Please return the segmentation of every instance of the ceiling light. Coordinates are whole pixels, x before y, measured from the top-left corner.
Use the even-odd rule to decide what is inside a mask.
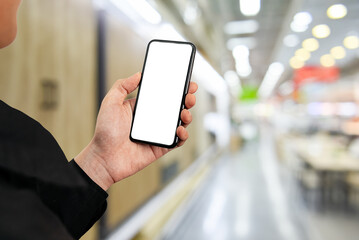
[[[332,19],[339,19],[345,17],[347,13],[347,8],[342,4],[335,4],[331,6],[327,9],[327,16]]]
[[[299,24],[300,23],[302,25],[309,25],[312,21],[312,17],[310,13],[308,12],[300,12],[296,14],[295,15],[293,18],[293,22],[295,22]]]
[[[320,63],[323,65],[321,66],[327,67],[331,67],[335,65],[335,61],[333,57],[329,54],[327,54],[323,55],[320,59]]]
[[[319,43],[317,39],[313,38],[307,38],[309,39],[305,39],[302,43],[302,47],[308,51],[312,52],[317,50],[319,47]]]
[[[249,55],[249,50],[247,46],[243,45],[239,45],[234,48],[232,53],[234,58],[236,59],[241,58],[248,57]]]
[[[283,73],[284,69],[284,67],[282,63],[278,62],[275,62],[271,64],[268,69],[267,74],[269,74],[277,77],[281,75]]]
[[[299,49],[295,52],[295,56],[298,57],[296,58],[304,62],[308,60],[311,56],[310,52],[303,48]]]
[[[284,71],[284,67],[282,63],[278,62],[273,62],[269,67],[265,75],[261,85],[258,91],[259,95],[262,97],[266,97],[270,96],[270,95],[277,83],[281,76]]]
[[[240,62],[238,63],[237,63],[235,67],[237,72],[240,77],[247,77],[252,73],[252,69],[250,65],[249,66],[249,62],[245,63],[244,62]]]
[[[254,16],[258,14],[260,10],[261,5],[261,1],[259,0],[239,0],[240,10],[243,15],[248,16]]]
[[[356,36],[351,35],[353,36],[348,36],[344,39],[343,43],[346,48],[351,49],[355,49],[359,47],[359,38]]]
[[[255,20],[245,20],[241,21],[236,21],[228,22],[224,27],[224,31],[225,33],[230,35],[237,34],[249,34],[257,32],[259,28],[259,25],[257,21]]]
[[[312,17],[310,13],[308,12],[300,12],[296,13],[290,26],[293,32],[303,32],[307,30],[308,26],[312,21]]]
[[[321,24],[319,25],[315,25],[317,26],[313,27],[312,32],[313,36],[317,38],[325,38],[329,36],[330,34],[330,28],[325,24]]]
[[[336,59],[342,59],[346,56],[346,52],[344,48],[341,46],[335,46],[337,47],[333,47],[330,51],[330,54]]]
[[[239,76],[243,77],[247,77],[251,74],[252,70],[252,69],[249,62],[249,50],[247,46],[243,45],[238,45],[233,49],[232,53],[236,63],[235,68],[236,66],[236,70]]]
[[[304,25],[293,21],[290,26],[292,31],[295,32],[304,32],[308,29],[308,25]]]
[[[191,3],[188,3],[185,9],[183,14],[183,18],[184,22],[188,25],[193,25],[196,21],[198,17],[198,5],[193,2],[189,2]]]
[[[290,34],[288,35],[283,39],[283,43],[288,47],[294,47],[298,45],[299,41],[299,39],[297,35],[294,34]]]
[[[294,56],[294,57],[291,58],[289,62],[290,66],[294,69],[298,69],[303,67],[304,65],[304,61],[299,60],[298,58]]]

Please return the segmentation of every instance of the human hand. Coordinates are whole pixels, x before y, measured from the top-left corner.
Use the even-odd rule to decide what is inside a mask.
[[[169,149],[146,144],[132,142],[129,138],[134,106],[136,99],[125,100],[126,96],[137,88],[140,80],[140,74],[138,73],[128,78],[119,80],[115,83],[106,96],[103,101],[98,115],[94,137],[89,144],[75,159],[76,163],[87,173],[89,177],[106,191],[112,184],[132,175],[141,170],[171,150]],[[196,83],[190,82],[189,90],[185,100],[186,109],[182,110],[181,115],[182,125],[177,128],[177,134],[180,140],[177,146],[182,146],[189,136],[186,127],[192,122],[192,116],[188,109],[192,108],[195,104],[196,99],[194,95],[198,87]]]

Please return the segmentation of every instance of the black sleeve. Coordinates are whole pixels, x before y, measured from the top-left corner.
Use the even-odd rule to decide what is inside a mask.
[[[73,159],[72,161],[68,163],[68,168],[74,170],[82,180],[82,184],[77,184],[65,186],[63,185],[59,185],[39,180],[36,187],[39,195],[43,201],[60,219],[74,238],[78,239],[91,228],[96,221],[101,217],[106,209],[107,205],[106,199],[108,194],[94,182],[88,176],[76,163]]]
[[[6,217],[2,212],[2,219],[9,219],[17,214],[31,214],[31,221],[38,226],[42,226],[50,231],[65,227],[74,238],[80,238],[103,214],[107,205],[107,193],[89,178],[73,160],[69,162],[54,137],[39,123],[25,114],[9,106],[0,100],[0,169],[3,174],[0,178],[0,186],[5,186],[3,193],[9,195],[15,193],[19,196],[24,196],[22,200],[17,197],[12,198],[13,204],[17,204],[19,209],[24,208],[26,212],[19,212],[15,209]],[[5,209],[12,204],[8,198],[0,196],[0,209]],[[30,207],[42,205],[52,214],[45,214],[35,208]],[[18,227],[17,231],[22,231],[22,226],[14,222],[9,222],[10,226]],[[50,225],[51,219],[58,222],[62,226]]]

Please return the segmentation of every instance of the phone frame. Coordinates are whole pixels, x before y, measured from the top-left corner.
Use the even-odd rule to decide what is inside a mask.
[[[190,42],[182,41],[177,41],[157,39],[153,39],[148,43],[145,56],[142,72],[135,104],[133,113],[131,126],[130,133],[129,137],[131,141],[135,142],[148,144],[166,148],[173,148],[177,146],[179,139],[176,132],[178,127],[182,124],[181,117],[181,112],[185,107],[185,98],[188,92],[190,80],[191,78],[194,62],[196,52],[196,48],[194,44]],[[137,107],[138,100],[141,93],[141,87],[144,74],[146,66],[147,58],[150,46],[154,42],[159,42],[177,44],[186,44],[191,46],[192,50],[188,65],[188,68],[186,76],[185,85],[182,96],[182,99],[179,111],[179,117],[177,121],[177,126],[175,131],[173,143],[169,145],[137,139],[132,137],[132,130]]]

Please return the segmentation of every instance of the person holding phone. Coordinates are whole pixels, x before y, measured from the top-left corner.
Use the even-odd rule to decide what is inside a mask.
[[[137,88],[139,83],[141,74],[137,73],[129,78],[118,80],[109,91],[102,103],[97,119],[94,136],[89,144],[72,161],[68,162],[61,149],[51,134],[32,118],[0,101],[0,239],[78,239],[100,218],[106,208],[107,189],[113,184],[139,171],[166,153],[171,149],[133,142],[129,138],[135,99],[125,100],[126,96]],[[16,14],[22,0],[0,0],[0,48],[6,47],[15,39],[17,28]],[[176,145],[181,147],[188,137],[187,125],[191,123],[192,117],[188,110],[194,106],[196,99],[194,95],[198,86],[192,82],[185,98],[186,109],[182,110],[180,114],[182,125],[177,128],[176,132],[180,142]]]

